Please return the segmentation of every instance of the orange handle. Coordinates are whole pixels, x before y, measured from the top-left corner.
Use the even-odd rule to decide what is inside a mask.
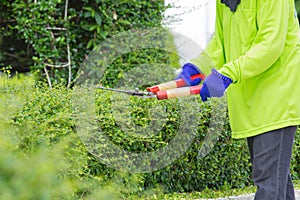
[[[173,81],[162,83],[161,84],[150,87],[147,88],[147,91],[152,93],[157,94],[158,91],[163,91],[186,86],[185,81],[182,79],[178,79]],[[201,78],[203,80],[205,79],[205,75],[203,74],[198,74],[191,76],[192,81],[193,80],[197,78]]]
[[[199,94],[202,87],[203,86],[193,86],[189,87],[184,87],[167,90],[162,91],[158,91],[156,94],[158,100],[169,99],[183,97]]]

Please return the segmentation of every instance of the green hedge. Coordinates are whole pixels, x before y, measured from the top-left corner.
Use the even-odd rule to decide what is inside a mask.
[[[42,84],[34,85],[32,78],[16,78],[0,80],[1,120],[1,134],[0,173],[5,177],[0,180],[1,196],[16,199],[50,199],[66,196],[70,199],[84,198],[91,199],[98,197],[123,198],[139,198],[169,192],[183,192],[200,191],[206,188],[220,189],[225,188],[242,188],[251,184],[249,158],[245,140],[234,140],[230,138],[230,130],[226,119],[225,127],[211,152],[203,158],[198,158],[198,152],[204,140],[211,114],[209,113],[214,103],[199,103],[199,123],[193,143],[185,153],[171,164],[161,169],[148,173],[131,174],[119,171],[102,164],[94,155],[90,153],[80,139],[76,130],[76,123],[73,119],[73,109],[72,104],[74,92],[63,87],[56,87],[51,90]],[[175,134],[182,114],[178,100],[160,102],[154,99],[142,100],[138,98],[130,98],[131,109],[123,111],[124,116],[131,116],[137,120],[132,122],[137,128],[149,123],[148,111],[151,106],[165,105],[169,110],[164,128],[159,131],[150,141],[141,139],[137,141],[130,132],[137,131],[132,127],[126,132],[121,131],[112,114],[112,102],[111,97],[118,95],[110,92],[96,91],[96,105],[100,113],[96,116],[103,132],[109,136],[112,141],[125,149],[135,152],[152,151],[166,145]],[[299,133],[296,138],[292,166],[292,172],[294,179],[298,179],[300,162],[299,151]]]

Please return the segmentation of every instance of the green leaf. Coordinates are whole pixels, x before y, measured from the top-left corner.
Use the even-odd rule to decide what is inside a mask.
[[[101,27],[99,26],[98,25],[96,29],[97,33],[100,33],[101,31]]]
[[[93,40],[90,40],[87,45],[87,50],[88,48],[89,50],[90,46],[91,48],[94,42]]]
[[[96,25],[92,25],[89,29],[89,31],[92,31],[96,29],[98,27]]]
[[[119,23],[129,25],[131,24],[130,21],[126,20],[118,20]]]
[[[101,37],[104,39],[107,37],[108,33],[109,32],[101,30],[100,33]]]
[[[92,15],[92,13],[90,12],[85,12],[84,15],[85,18],[91,17]]]
[[[98,25],[100,26],[102,23],[102,19],[100,15],[98,15],[100,14],[96,12],[95,15],[95,19]]]

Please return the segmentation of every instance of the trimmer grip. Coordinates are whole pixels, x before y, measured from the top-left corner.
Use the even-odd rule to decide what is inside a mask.
[[[170,89],[171,90],[158,91],[156,94],[158,100],[168,99],[184,97],[194,95],[199,94],[202,87],[203,86],[192,86],[190,87],[186,87]]]
[[[162,83],[158,85],[153,86],[148,88],[147,89],[148,92],[153,92],[151,93],[157,94],[158,91],[163,91],[186,86],[186,84],[184,80],[182,79],[178,79],[173,81]],[[205,79],[205,75],[203,74],[199,74],[191,76],[191,79],[194,80],[197,78],[201,78],[203,80]]]

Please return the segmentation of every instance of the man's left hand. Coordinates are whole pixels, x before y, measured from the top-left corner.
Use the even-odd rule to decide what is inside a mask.
[[[206,101],[208,97],[221,97],[223,96],[225,91],[227,88],[232,82],[232,80],[228,77],[220,73],[215,69],[212,69],[212,72],[204,81],[200,94],[202,101]]]

